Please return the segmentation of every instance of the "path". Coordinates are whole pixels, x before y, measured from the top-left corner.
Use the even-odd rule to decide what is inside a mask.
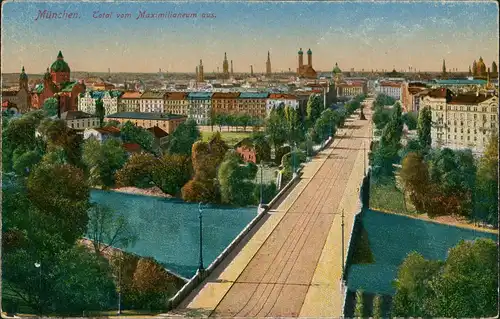
[[[340,286],[341,268],[341,210],[345,211],[345,253],[348,245],[354,216],[359,208],[359,188],[362,181],[364,165],[368,151],[363,149],[369,147],[369,129],[371,114],[369,107],[365,107],[366,121],[358,120],[356,114],[346,123],[346,127],[338,132],[335,141],[305,166],[300,181],[275,210],[271,210],[244,239],[231,255],[217,267],[211,275],[169,315],[200,314],[217,317],[341,317],[343,298]]]

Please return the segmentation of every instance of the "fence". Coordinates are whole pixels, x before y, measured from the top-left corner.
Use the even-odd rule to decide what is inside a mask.
[[[358,205],[358,213],[354,216],[354,220],[352,224],[351,233],[348,245],[348,249],[346,259],[344,262],[344,272],[342,275],[342,279],[341,284],[343,295],[343,302],[342,317],[344,317],[346,307],[348,291],[347,284],[347,277],[349,266],[353,257],[354,249],[354,245],[355,239],[359,233],[361,229],[362,224],[362,218],[363,212],[369,208],[369,197],[371,169],[369,168],[367,173],[362,182],[360,189],[360,193]]]

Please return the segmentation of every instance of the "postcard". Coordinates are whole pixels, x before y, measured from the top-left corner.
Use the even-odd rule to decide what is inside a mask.
[[[499,6],[497,1],[389,1],[233,1],[9,1],[1,2],[2,199],[0,311],[4,318],[88,317],[160,318],[169,317],[306,317],[310,318],[489,317],[498,316],[498,222],[498,118]]]

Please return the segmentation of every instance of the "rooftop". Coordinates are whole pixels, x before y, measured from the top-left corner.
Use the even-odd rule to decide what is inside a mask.
[[[434,80],[433,83],[440,85],[486,85],[487,81],[478,79],[468,80],[470,79],[448,79],[446,80]]]
[[[209,92],[190,92],[188,95],[188,99],[210,99],[213,93]]]
[[[171,114],[163,113],[152,113],[132,112],[118,112],[120,113],[116,113],[108,115],[107,118],[114,118],[129,119],[152,120],[172,120],[177,119],[186,118],[186,116],[180,115]]]
[[[80,111],[68,111],[63,113],[62,113],[60,117],[63,120],[71,120],[89,118],[97,118],[94,115]]]
[[[140,152],[141,150],[141,146],[139,144],[135,143],[124,143],[122,146],[126,151],[130,153],[134,152]]]
[[[95,130],[102,134],[106,134],[117,135],[121,132],[119,128],[111,126],[106,126],[108,127],[97,128],[93,129]]]
[[[149,131],[157,138],[160,138],[167,137],[169,134],[159,127],[158,126],[154,126],[147,129]]]
[[[473,93],[475,94],[462,94],[452,97],[451,101],[447,103],[452,104],[478,104],[488,100],[494,97],[493,95],[485,94],[477,94]]]
[[[126,93],[125,91],[121,97],[123,99],[139,99],[141,97],[142,93],[133,91],[127,91]]]
[[[141,95],[141,99],[163,99],[165,95],[166,94],[162,92],[158,92],[146,91]]]
[[[234,99],[238,97],[239,97],[240,93],[238,92],[217,92],[212,94],[212,99]]]
[[[184,92],[168,92],[166,95],[166,99],[169,100],[184,100],[186,99],[188,94]]]
[[[264,93],[246,92],[242,92],[241,94],[240,92],[239,98],[244,99],[265,99],[267,98],[269,94],[268,93]]]
[[[285,94],[275,93],[271,93],[269,96],[270,99],[296,99],[296,96],[291,94]]]

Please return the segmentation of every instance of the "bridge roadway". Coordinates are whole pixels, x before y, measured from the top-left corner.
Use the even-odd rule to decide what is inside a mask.
[[[355,214],[359,208],[359,191],[367,159],[371,118],[371,112],[367,104],[365,108],[366,121],[359,120],[359,115],[353,115],[337,133],[336,140],[305,166],[299,182],[275,210],[269,211],[236,248],[177,308],[167,315],[172,316],[251,317],[341,317],[343,298],[340,282],[342,269],[341,256],[341,211],[344,210],[345,234],[345,257]]]

